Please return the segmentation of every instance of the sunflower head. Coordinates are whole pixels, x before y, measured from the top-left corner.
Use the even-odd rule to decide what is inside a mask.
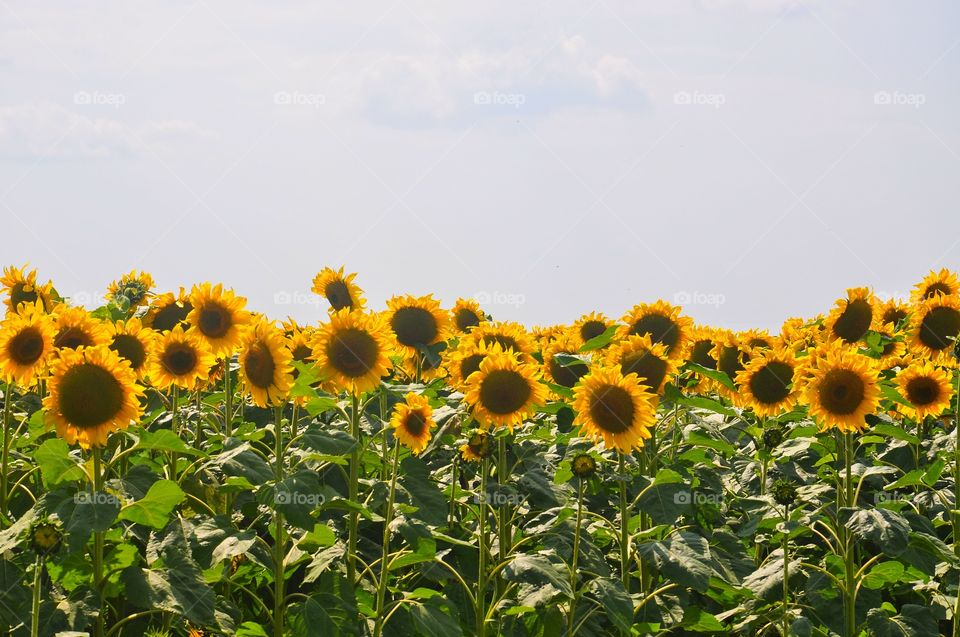
[[[716,369],[725,373],[735,383],[739,374],[749,363],[751,359],[751,354],[743,348],[736,334],[728,330],[717,330],[714,341],[715,345],[710,355],[717,361]],[[729,387],[719,383],[713,383],[717,391],[723,394],[730,394]]]
[[[921,420],[927,416],[940,416],[951,404],[954,393],[954,386],[950,373],[928,361],[919,360],[912,363],[898,373],[896,380],[899,390],[910,406],[899,405],[901,409],[909,416],[915,419]]]
[[[736,375],[736,382],[739,390],[733,397],[738,406],[752,409],[758,416],[771,417],[789,411],[797,402],[799,392],[795,385],[800,376],[798,360],[791,350],[781,349],[763,350],[752,358],[747,366]]]
[[[879,404],[878,369],[876,361],[860,354],[856,349],[837,343],[823,346],[822,350],[811,355],[809,372],[803,393],[804,402],[809,406],[810,415],[818,421],[822,430],[834,428],[846,433],[862,431],[866,427],[865,417],[875,412]]]
[[[763,448],[770,452],[783,442],[786,432],[785,428],[782,424],[775,422],[770,422],[763,427],[762,438]]]
[[[895,299],[888,299],[880,304],[879,311],[879,331],[883,331],[889,333],[894,333],[902,329],[906,326],[910,311],[909,306]]]
[[[344,266],[336,270],[326,267],[314,277],[312,291],[317,294],[324,297],[331,304],[330,312],[336,312],[344,309],[353,310],[362,310],[365,305],[365,301],[362,290],[353,282],[357,273],[344,274]]]
[[[143,318],[143,324],[160,333],[169,331],[181,324],[184,328],[188,328],[187,318],[193,309],[188,296],[182,286],[177,295],[168,292],[155,297]]]
[[[493,437],[489,432],[479,429],[471,432],[468,437],[466,443],[460,447],[461,455],[465,461],[478,462],[490,456],[493,448]]]
[[[18,312],[8,314],[0,326],[0,371],[5,379],[15,381],[23,387],[30,387],[38,376],[43,374],[54,350],[54,341],[56,330],[52,317],[44,312],[40,301],[32,305],[20,304]]]
[[[395,408],[390,422],[397,439],[411,450],[415,455],[421,453],[427,446],[431,438],[431,429],[436,426],[432,416],[433,412],[428,400],[424,396],[411,392],[406,394],[404,402],[398,404]]]
[[[2,291],[7,297],[6,302],[9,312],[16,312],[21,304],[33,305],[40,302],[44,312],[49,312],[54,304],[56,295],[51,282],[41,285],[37,285],[37,270],[26,271],[27,266],[16,268],[17,267],[5,267],[0,282],[3,286]]]
[[[960,329],[960,300],[955,296],[946,296],[939,294],[918,304],[914,313],[910,342],[910,349],[916,353],[925,356],[934,362],[944,364],[953,363],[953,355]]]
[[[656,396],[639,383],[635,374],[624,376],[617,367],[603,367],[592,370],[575,389],[574,408],[577,413],[576,420],[585,436],[595,441],[602,440],[605,447],[627,453],[636,448],[642,447],[644,440],[650,438],[656,415]]]
[[[388,302],[387,320],[394,335],[399,350],[411,356],[417,353],[420,349],[437,343],[446,339],[450,320],[449,314],[441,309],[439,302],[430,295],[419,297],[407,295],[392,297]]]
[[[115,352],[103,345],[72,350],[63,350],[53,367],[48,387],[49,392],[43,403],[45,415],[56,427],[58,435],[70,444],[79,443],[83,449],[106,444],[109,433],[118,429],[125,429],[131,421],[139,420],[141,413],[139,399],[143,394],[143,388],[136,383],[136,375],[127,363]]]
[[[109,327],[110,338],[109,347],[123,359],[127,361],[139,379],[143,379],[147,373],[150,354],[159,335],[149,328],[143,327],[141,320],[137,318],[130,318],[125,321],[119,320]]]
[[[145,303],[155,284],[151,275],[145,272],[133,270],[129,273],[124,275],[118,280],[112,282],[108,287],[108,299],[123,309],[133,309]]]
[[[498,345],[504,351],[512,351],[525,362],[529,362],[533,360],[532,354],[535,347],[531,337],[521,324],[512,322],[497,322],[495,323],[484,323],[473,330],[471,337],[481,340],[488,346]]]
[[[692,319],[681,314],[681,308],[670,304],[661,299],[652,304],[639,304],[635,306],[621,319],[624,324],[618,331],[618,337],[623,339],[631,335],[649,335],[653,343],[659,343],[666,346],[668,355],[675,358],[682,356],[686,348],[693,326]]]
[[[28,531],[29,543],[31,547],[37,554],[44,555],[49,555],[56,552],[62,544],[64,530],[61,521],[54,515],[37,520],[30,526]]]
[[[829,340],[838,340],[848,344],[854,343],[863,338],[872,327],[878,327],[879,316],[877,299],[869,288],[861,287],[848,289],[846,297],[838,300],[827,318],[826,324]]]
[[[95,346],[109,343],[110,339],[108,325],[90,315],[84,307],[69,307],[61,303],[54,308],[54,320],[57,331],[54,340],[54,346],[60,350],[75,349]]]
[[[623,376],[635,374],[639,382],[656,394],[661,393],[667,381],[677,373],[678,365],[676,361],[669,357],[666,345],[653,342],[649,334],[628,336],[615,344],[608,349],[605,362],[606,366],[614,366],[619,367]]]
[[[960,279],[958,279],[957,274],[943,267],[939,272],[932,271],[921,281],[915,285],[911,293],[911,302],[918,303],[933,298],[939,295],[948,296],[956,296],[960,295]]]
[[[286,399],[293,384],[293,379],[291,362],[293,357],[285,342],[283,333],[274,324],[262,319],[244,333],[240,345],[239,364],[245,387],[250,393],[254,404],[261,407],[281,405]]]
[[[199,336],[197,332],[191,329],[185,332],[182,326],[178,325],[154,341],[151,350],[149,369],[149,376],[152,384],[159,389],[164,390],[174,386],[189,390],[195,389],[207,380],[211,369],[216,364],[216,359],[207,341]]]
[[[809,320],[798,317],[791,317],[786,320],[781,327],[780,340],[783,346],[797,352],[801,351],[814,346],[819,342],[823,326],[820,318]]]
[[[487,318],[480,306],[477,300],[460,298],[456,302],[451,311],[451,318],[454,328],[461,333],[466,333],[487,320]]]
[[[243,331],[250,321],[250,313],[245,310],[246,299],[235,295],[232,290],[224,290],[221,284],[213,286],[208,282],[192,288],[189,300],[192,307],[187,319],[191,325],[210,345],[212,350],[219,355],[230,355],[238,345]]]
[[[587,453],[580,453],[574,457],[571,463],[571,469],[574,475],[581,480],[586,480],[596,475],[597,465],[595,458],[591,455]]]
[[[770,335],[766,330],[751,329],[740,333],[739,332],[738,337],[742,348],[747,351],[752,353],[777,347],[780,344],[777,338]]]
[[[555,384],[571,389],[589,370],[587,362],[583,361],[578,362],[574,359],[578,354],[581,344],[578,338],[568,333],[564,333],[564,335],[551,341],[545,345],[542,351],[544,376]],[[564,361],[563,356],[568,357]]]
[[[539,371],[533,364],[520,362],[513,352],[505,352],[496,343],[481,362],[479,370],[471,374],[466,381],[466,400],[472,407],[474,416],[483,427],[503,426],[511,429],[533,414],[536,405],[543,405],[546,398],[546,387],[539,382]]]
[[[574,323],[573,328],[574,335],[580,340],[581,345],[594,338],[601,335],[612,325],[612,321],[608,319],[601,313],[592,312],[582,316]]]
[[[796,500],[798,490],[795,482],[785,478],[778,478],[773,482],[771,493],[775,502],[782,506],[790,506],[794,504]]]
[[[337,391],[345,390],[357,395],[375,388],[380,383],[380,379],[389,373],[391,366],[389,358],[391,351],[388,328],[378,315],[344,309],[332,313],[328,323],[321,326],[314,334],[312,344],[313,356],[317,363],[321,376]]]

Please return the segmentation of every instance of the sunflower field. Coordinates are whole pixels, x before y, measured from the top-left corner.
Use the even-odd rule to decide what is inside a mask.
[[[6,315],[0,326],[0,373],[3,401],[0,483],[0,632],[17,636],[326,636],[787,635],[960,636],[960,428],[958,424],[960,281],[949,269],[929,273],[906,299],[878,299],[869,288],[851,288],[822,316],[787,319],[778,334],[696,326],[680,307],[661,301],[638,304],[617,320],[590,312],[571,325],[532,327],[494,320],[472,299],[445,310],[433,296],[394,296],[382,311],[369,307],[353,275],[327,267],[314,278],[313,291],[331,307],[314,325],[281,322],[247,310],[245,298],[210,282],[161,294],[148,273],[133,271],[111,284],[105,305],[92,310],[72,304],[26,268],[6,268],[2,280]]]

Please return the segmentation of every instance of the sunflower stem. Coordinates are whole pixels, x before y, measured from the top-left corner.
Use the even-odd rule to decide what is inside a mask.
[[[846,527],[841,525],[838,510],[838,523],[844,530],[843,537],[845,572],[845,600],[844,604],[845,624],[845,636],[850,637],[856,637],[856,606],[857,588],[855,583],[854,544],[851,533],[846,531]],[[855,507],[852,474],[853,448],[852,434],[848,431],[843,433],[845,472],[845,506],[850,507]]]
[[[476,628],[478,637],[485,637],[486,633],[485,621],[486,615],[486,578],[487,564],[486,499],[487,476],[489,469],[489,460],[484,456],[481,467],[481,478],[478,502],[478,529],[479,563],[477,583],[476,606]]]
[[[629,556],[630,545],[629,526],[629,515],[628,502],[626,490],[627,485],[624,453],[619,453],[619,463],[618,467],[620,486],[620,541],[621,575],[623,584],[628,593],[630,592],[630,579]]]
[[[782,541],[783,563],[783,607],[782,611],[783,615],[782,619],[783,625],[782,633],[784,637],[789,636],[789,617],[788,613],[790,601],[789,600],[790,591],[789,584],[789,530],[787,526],[789,519],[789,505],[784,505],[784,533]]]
[[[274,637],[283,637],[284,631],[284,596],[284,577],[285,571],[284,566],[285,546],[283,516],[275,501],[274,587],[274,606],[273,619]],[[274,429],[275,447],[275,474],[278,490],[284,479],[284,457],[282,423],[283,405],[275,408],[275,425]]]
[[[35,563],[35,569],[32,594],[31,619],[31,637],[38,637],[39,633],[40,615],[40,601],[41,597],[40,592],[44,559],[42,555],[38,554]]]
[[[96,637],[103,637],[104,633],[106,605],[103,595],[103,572],[104,532],[94,532],[94,539],[93,564],[94,570],[93,576],[94,590],[99,598],[99,609],[96,620],[94,633]],[[93,501],[97,502],[99,495],[102,491],[104,479],[102,467],[102,448],[98,446],[93,446]]]
[[[573,637],[575,633],[575,619],[576,607],[579,597],[577,584],[578,580],[577,572],[582,520],[583,504],[584,481],[581,477],[578,481],[577,508],[571,563],[571,574],[570,576],[571,588],[573,594],[568,615],[567,630],[568,637]]]
[[[498,522],[498,543],[499,563],[506,563],[508,551],[512,542],[510,524],[510,517],[511,513],[509,504],[498,498],[496,510]],[[506,438],[500,435],[498,442],[497,476],[498,490],[498,495],[502,497],[503,493],[503,488],[508,479],[508,473],[506,447]],[[498,572],[496,584],[498,596],[502,594],[505,587],[505,582],[502,575]]]
[[[231,375],[231,357],[229,354],[224,357],[224,383],[225,401],[224,424],[224,433],[226,438],[232,437],[232,398]]]
[[[11,383],[9,382],[4,385],[4,402],[2,420],[3,437],[2,444],[2,456],[0,456],[0,514],[6,517],[7,511],[8,481],[9,449],[10,443],[10,405]]]
[[[389,494],[384,519],[384,524],[381,561],[380,566],[380,575],[378,583],[376,609],[376,616],[374,632],[374,637],[381,637],[385,621],[384,607],[386,594],[387,582],[389,575],[389,555],[390,527],[392,520],[395,498],[401,444],[396,441],[392,462]]]
[[[178,411],[179,395],[179,387],[175,384],[172,388],[171,405],[171,425],[174,432],[180,438],[180,427]],[[170,451],[170,480],[176,481],[177,477],[177,465],[178,457],[176,451]]]
[[[351,503],[357,503],[359,474],[360,452],[361,447],[360,438],[359,397],[354,392],[351,396],[351,434],[356,442],[356,445],[351,453],[349,471],[348,498]],[[356,563],[358,512],[352,510],[349,517],[348,531],[347,580],[351,587],[355,586],[356,568]]]

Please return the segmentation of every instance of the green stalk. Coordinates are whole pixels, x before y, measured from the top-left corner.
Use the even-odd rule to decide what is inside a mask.
[[[960,478],[960,371],[957,375],[956,394],[957,401],[954,411],[955,420],[954,455],[954,498],[952,519],[953,523],[953,546],[955,555],[960,556],[960,517]],[[958,583],[957,597],[954,609],[953,622],[953,637],[960,637],[960,583]]]
[[[179,438],[180,435],[180,426],[178,413],[179,391],[179,387],[175,384],[172,389],[171,402],[172,428]],[[170,480],[177,481],[177,465],[178,457],[176,451],[171,451],[170,456]]]
[[[380,568],[380,577],[378,583],[376,609],[376,616],[374,632],[374,637],[381,637],[385,620],[384,607],[386,594],[387,582],[389,575],[389,562],[390,552],[389,548],[390,534],[390,525],[392,521],[398,472],[399,459],[401,445],[395,442],[395,447],[392,465],[392,473],[387,506],[384,518],[384,522],[382,554]]]
[[[486,493],[488,466],[488,458],[483,458],[481,465],[481,472],[480,495],[478,503],[478,527],[479,561],[478,578],[476,600],[476,627],[478,637],[485,637],[486,633],[485,621],[486,613],[486,582],[487,568]]]
[[[578,579],[577,570],[581,532],[583,505],[584,479],[578,479],[577,510],[571,564],[571,588],[573,595],[570,608],[568,615],[568,637],[574,637],[575,618],[576,608],[578,598]]]
[[[8,484],[8,473],[9,457],[10,435],[9,426],[11,383],[8,382],[4,387],[4,403],[2,419],[3,440],[2,441],[2,457],[0,457],[0,515],[6,516],[7,510]]]
[[[94,532],[93,568],[94,589],[100,598],[100,606],[95,625],[94,637],[104,637],[105,616],[107,607],[103,594],[103,568],[104,546],[104,532]],[[95,503],[103,489],[102,448],[94,445],[93,450],[94,473],[93,494]]]
[[[508,503],[499,501],[494,509],[498,520],[498,531],[499,563],[503,564],[507,560],[508,552],[512,543],[512,532],[510,526],[511,509]],[[503,487],[506,483],[508,478],[508,471],[506,455],[506,440],[501,435],[498,439],[497,480],[499,488],[497,494],[503,495]],[[502,594],[506,584],[501,574],[498,572],[496,584],[498,595]]]
[[[275,508],[274,582],[274,606],[273,619],[274,637],[283,637],[284,631],[284,615],[285,605],[284,578],[285,572],[284,567],[285,547],[283,517],[282,513]],[[284,456],[282,426],[282,415],[283,409],[282,405],[275,408],[275,474],[278,487],[282,483],[284,476]]]
[[[227,438],[232,437],[232,399],[231,376],[230,369],[232,356],[228,354],[224,360],[224,381],[225,401],[224,424],[224,433]]]
[[[351,394],[351,433],[357,443],[351,454],[349,470],[348,499],[353,503],[357,503],[358,491],[360,454],[361,447],[360,440],[359,397],[355,394]],[[348,582],[351,587],[355,585],[357,538],[359,516],[357,511],[351,511],[349,517],[348,532],[347,577]]]
[[[41,576],[44,566],[44,560],[43,556],[38,554],[35,563],[35,570],[32,595],[31,620],[31,637],[38,637],[39,633],[40,601]]]
[[[845,636],[850,637],[856,637],[856,597],[857,591],[855,583],[854,546],[852,535],[841,526],[844,531],[843,536],[845,571],[845,601],[844,605],[845,621]],[[845,470],[845,503],[847,507],[855,507],[852,475],[853,446],[852,435],[846,431],[843,435]]]
[[[620,533],[621,575],[624,586],[629,594],[630,588],[630,570],[629,553],[630,547],[629,524],[629,515],[628,502],[626,490],[627,485],[624,455],[621,451],[619,455],[620,501]]]
[[[784,505],[784,535],[782,541],[783,561],[783,637],[789,636],[789,626],[788,617],[790,588],[789,587],[789,531],[787,527],[789,519],[789,505]]]

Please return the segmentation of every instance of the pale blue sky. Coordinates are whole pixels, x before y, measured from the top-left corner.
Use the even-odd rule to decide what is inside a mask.
[[[960,266],[960,123],[960,8],[954,3],[749,0],[441,3],[407,0],[379,3],[182,1],[131,3],[0,0],[0,214],[6,265],[29,261],[65,295],[95,298],[113,278],[133,268],[150,270],[164,290],[202,280],[223,281],[271,316],[319,319],[326,307],[310,304],[310,279],[324,266],[348,266],[377,308],[393,293],[434,293],[449,306],[459,296],[482,295],[495,317],[537,324],[568,322],[593,309],[617,318],[637,301],[682,300],[696,320],[732,328],[777,327],[786,316],[824,312],[847,286],[870,285],[882,295],[902,295],[931,268]]]

